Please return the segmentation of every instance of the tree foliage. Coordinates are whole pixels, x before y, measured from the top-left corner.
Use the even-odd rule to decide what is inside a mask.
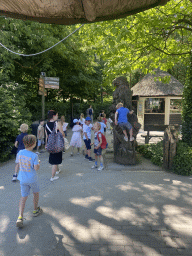
[[[106,78],[105,83],[110,83],[115,77],[123,74],[128,75],[134,70],[141,69],[145,74],[154,69],[159,67],[166,71],[171,68],[177,63],[183,63],[186,67],[192,46],[192,3],[187,0],[171,0],[164,6],[154,8],[123,19],[86,25],[81,30],[82,41],[88,46],[90,50],[94,47],[99,55],[106,61],[105,70]]]
[[[184,87],[183,98],[183,108],[182,115],[183,119],[182,130],[182,140],[187,143],[191,148],[192,146],[192,51],[191,54],[189,66],[189,68],[187,76],[187,80]]]
[[[31,120],[31,114],[28,109],[25,102],[25,97],[22,93],[22,88],[16,84],[10,83],[5,86],[0,86],[0,135],[1,133],[0,140],[0,162],[3,161],[7,160],[11,151],[13,147],[13,144],[17,135],[19,134],[19,130],[18,129],[22,123],[26,123],[31,124],[30,118]]]

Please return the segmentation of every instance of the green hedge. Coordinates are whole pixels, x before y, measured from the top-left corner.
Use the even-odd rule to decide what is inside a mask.
[[[192,175],[192,147],[191,147],[186,143],[180,140],[177,144],[177,148],[176,155],[174,158],[173,162],[173,166],[171,170],[170,171],[179,175],[189,176]],[[137,147],[137,151],[142,154],[145,158],[151,159],[151,162],[159,166],[162,166],[163,162],[163,141],[161,141],[156,144],[152,144],[140,145]]]
[[[150,161],[156,165],[161,166],[162,166],[163,162],[163,141],[161,141],[156,144],[152,144],[138,145],[137,147],[137,151],[141,154],[146,158],[148,158],[152,160]]]
[[[188,144],[182,141],[179,141],[177,144],[177,150],[176,155],[174,158],[173,166],[172,171],[177,174],[181,175],[188,176],[192,175],[192,147],[188,146]]]

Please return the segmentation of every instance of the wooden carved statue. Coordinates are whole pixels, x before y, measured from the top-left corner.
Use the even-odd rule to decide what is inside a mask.
[[[123,128],[122,127],[118,125],[119,124],[115,125],[115,117],[116,107],[119,102],[123,103],[124,108],[128,108],[131,112],[132,110],[132,92],[129,87],[126,77],[118,77],[113,81],[113,85],[117,88],[116,89],[113,94],[113,103],[111,107],[110,108],[110,116],[113,121],[114,146],[114,161],[117,163],[127,165],[136,164],[136,158],[135,149],[136,137],[139,130],[141,126],[138,122],[136,114],[133,112],[131,115],[129,112],[128,116],[127,114],[128,122],[132,125],[134,141],[130,141],[129,130],[126,128],[121,129]],[[125,136],[123,132],[123,129],[126,129],[126,130],[128,137],[128,141],[125,140]]]

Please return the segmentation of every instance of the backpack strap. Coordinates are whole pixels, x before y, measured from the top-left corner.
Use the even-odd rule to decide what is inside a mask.
[[[97,138],[99,141],[100,142],[99,135],[100,133],[102,138],[102,133],[100,132],[97,133]]]
[[[47,130],[48,129],[51,134],[52,132],[50,128],[49,128],[47,124],[46,125]]]

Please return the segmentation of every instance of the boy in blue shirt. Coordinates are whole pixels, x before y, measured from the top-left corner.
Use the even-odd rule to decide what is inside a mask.
[[[19,165],[20,171],[19,170],[18,180],[20,180],[21,192],[21,196],[19,208],[19,216],[17,220],[16,225],[18,227],[23,227],[23,215],[26,201],[30,193],[30,189],[32,189],[34,198],[33,200],[34,206],[33,216],[35,217],[42,213],[42,208],[38,207],[39,197],[39,190],[40,192],[36,171],[39,170],[40,166],[40,161],[38,161],[38,155],[32,152],[36,145],[36,137],[33,135],[26,135],[23,139],[23,141],[25,148],[24,150],[20,150],[18,154],[17,155],[16,161]]]
[[[128,108],[124,108],[123,105],[123,103],[118,103],[116,107],[117,109],[117,111],[115,113],[115,125],[119,124],[118,125],[123,129],[124,136],[125,134],[124,140],[127,141],[128,141],[128,137],[127,135],[126,128],[130,129],[129,130],[130,137],[130,141],[132,141],[134,140],[133,133],[132,125],[128,122],[127,115],[128,113],[133,114],[133,109],[131,112]],[[117,118],[118,116],[118,120],[117,122]]]
[[[85,159],[87,159],[91,162],[92,161],[94,161],[94,159],[92,159],[91,154],[91,130],[92,128],[91,119],[90,117],[86,117],[85,121],[85,125],[83,125],[83,138],[86,148],[87,154],[85,155]]]

